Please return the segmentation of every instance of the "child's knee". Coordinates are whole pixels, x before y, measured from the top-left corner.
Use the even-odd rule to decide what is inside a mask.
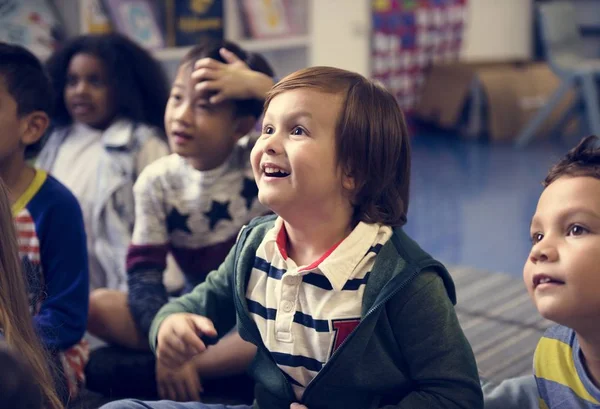
[[[126,295],[120,295],[118,291],[106,289],[107,288],[101,288],[91,291],[89,299],[88,324],[88,330],[94,333],[95,331],[100,330],[105,327],[107,321],[118,306],[120,297],[126,302]]]

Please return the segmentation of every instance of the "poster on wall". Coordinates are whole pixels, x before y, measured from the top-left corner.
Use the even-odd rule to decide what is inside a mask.
[[[385,85],[396,97],[402,109],[409,114],[416,104],[420,89],[423,84],[425,69],[434,62],[449,61],[457,59],[460,53],[467,10],[468,0],[372,0],[372,19],[373,25],[371,51],[371,70],[373,77]]]
[[[80,29],[81,33],[98,34],[108,33],[112,31],[112,27],[108,16],[107,16],[103,6],[101,0],[80,0],[79,4],[80,10]]]
[[[44,57],[52,53],[52,52],[63,38],[62,26],[55,9],[49,1],[45,0],[0,0],[0,41],[19,44],[26,47],[31,51],[39,56]]]
[[[223,39],[224,35],[224,5],[223,0],[163,0],[159,9],[164,29],[166,36],[167,46],[189,46],[197,44],[201,38],[206,36],[218,39]]]
[[[294,32],[288,16],[289,12],[289,5],[286,0],[242,0],[242,7],[245,15],[248,32],[251,38],[271,38],[275,37],[288,36]]]
[[[116,31],[125,35],[148,49],[159,49],[165,47],[165,39],[156,15],[155,4],[149,0],[104,0],[103,4],[110,18],[112,25]]]

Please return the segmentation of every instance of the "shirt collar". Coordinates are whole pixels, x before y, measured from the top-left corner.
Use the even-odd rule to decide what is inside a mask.
[[[233,153],[228,156],[224,162],[215,168],[208,170],[201,171],[196,169],[183,157],[179,155],[179,159],[187,170],[189,175],[190,175],[196,180],[202,183],[212,185],[229,169],[232,158]]]
[[[341,291],[348,280],[352,278],[356,273],[356,268],[368,252],[371,247],[376,244],[377,237],[381,226],[377,224],[368,224],[360,221],[358,224],[348,236],[340,242],[334,245],[322,256],[319,259],[307,266],[300,266],[299,270],[303,273],[318,270],[326,277],[331,284],[334,290]],[[274,228],[267,233],[266,240],[272,242],[275,249],[286,262],[288,258],[286,247],[288,239],[282,219],[278,217],[275,222]]]
[[[134,124],[130,121],[122,119],[114,121],[103,133],[102,138],[103,144],[108,148],[123,148],[128,147],[132,143],[133,137]]]

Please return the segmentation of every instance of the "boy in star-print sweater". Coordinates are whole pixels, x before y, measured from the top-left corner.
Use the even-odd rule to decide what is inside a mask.
[[[170,300],[163,280],[169,254],[185,276],[184,294],[205,280],[207,274],[221,264],[234,244],[241,227],[257,216],[266,214],[269,210],[259,203],[249,157],[256,138],[249,135],[254,129],[261,113],[265,94],[273,84],[271,67],[261,56],[245,52],[233,43],[207,40],[190,50],[180,63],[165,112],[165,129],[173,153],[147,166],[139,176],[134,187],[135,209],[135,223],[126,262],[128,277],[128,294],[107,290],[94,292],[91,298],[91,311],[103,323],[101,337],[108,342],[131,348],[149,350],[148,334],[152,320],[161,307]],[[180,374],[167,374],[165,368],[156,367],[159,397],[181,400],[194,400],[202,388],[189,367]],[[233,356],[242,349],[234,342],[224,351],[232,353],[231,359],[217,356],[213,367],[229,369],[214,375],[229,375],[245,370],[243,363],[251,359],[252,351],[248,351],[246,358]],[[174,397],[168,390],[183,390],[187,392]],[[169,385],[161,385],[160,379],[168,379]],[[182,380],[174,386],[173,378]]]
[[[127,258],[127,270],[129,274],[129,305],[138,329],[146,336],[155,314],[168,300],[162,281],[166,263],[166,257],[169,252],[185,276],[186,292],[203,282],[207,274],[222,263],[235,241],[241,227],[255,217],[265,214],[267,210],[257,199],[257,189],[250,166],[249,153],[256,139],[246,136],[233,146],[233,151],[225,162],[211,170],[197,170],[183,157],[176,153],[160,159],[146,168],[139,177],[134,188],[137,210],[135,227]]]
[[[184,292],[203,282],[207,274],[222,263],[235,241],[240,228],[254,217],[265,214],[268,210],[257,201],[258,190],[254,180],[249,158],[255,139],[247,135],[253,128],[262,111],[262,99],[228,100],[214,104],[206,100],[195,88],[194,63],[204,58],[222,59],[219,51],[221,44],[209,42],[193,48],[181,62],[165,112],[165,126],[173,154],[158,160],[146,168],[139,177],[134,188],[136,208],[136,220],[127,260],[130,310],[138,329],[146,339],[154,315],[168,301],[162,278],[166,265],[166,257],[169,252],[185,276],[186,286]],[[262,57],[248,54],[231,43],[223,43],[225,47],[253,70],[272,76],[272,70]]]

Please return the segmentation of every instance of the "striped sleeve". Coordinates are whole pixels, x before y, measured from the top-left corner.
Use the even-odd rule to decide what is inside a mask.
[[[548,329],[538,344],[534,356],[534,371],[540,397],[540,408],[547,408],[563,407],[573,408],[598,408],[600,404],[600,392],[589,378],[581,360],[581,351],[574,331],[564,326],[557,325]]]

